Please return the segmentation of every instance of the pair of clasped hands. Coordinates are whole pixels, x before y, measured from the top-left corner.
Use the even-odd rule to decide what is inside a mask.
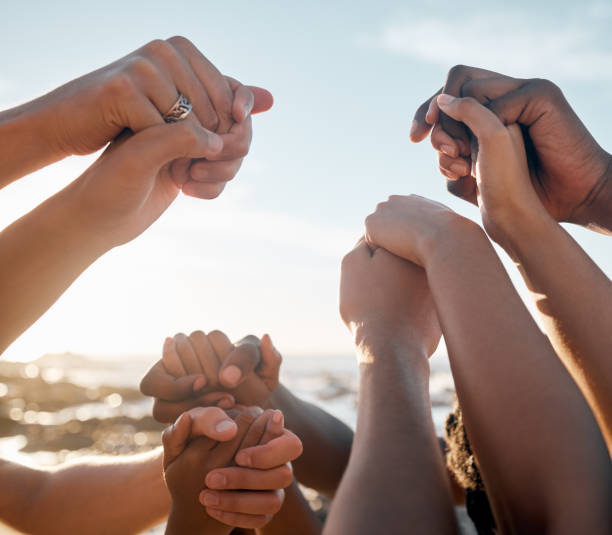
[[[571,222],[596,230],[609,230],[612,226],[605,215],[603,192],[612,175],[611,156],[600,147],[576,115],[557,86],[546,80],[513,78],[490,71],[466,66],[457,66],[449,71],[444,87],[417,109],[410,132],[412,142],[420,142],[430,134],[431,144],[437,153],[440,171],[447,178],[447,190],[479,207],[484,228],[491,239],[499,244],[515,260],[520,260],[532,236],[558,222]],[[403,335],[407,321],[419,326],[419,343],[431,355],[441,337],[433,301],[422,292],[428,286],[425,273],[433,257],[453,263],[450,244],[470,246],[470,240],[482,238],[482,232],[476,224],[435,201],[413,195],[391,197],[366,218],[364,236],[344,259],[340,296],[341,314],[358,341]],[[410,307],[402,296],[415,296]],[[376,336],[365,329],[369,325],[375,325]],[[397,280],[403,281],[403,292],[397,289]],[[420,303],[422,309],[415,315],[415,303]]]
[[[302,445],[298,437],[284,428],[283,414],[277,410],[259,408],[270,406],[269,399],[279,384],[279,371],[282,359],[267,334],[261,340],[249,335],[235,345],[220,331],[205,333],[197,331],[189,335],[179,334],[165,340],[161,360],[154,365],[141,382],[142,393],[155,397],[153,415],[160,422],[175,422],[163,433],[165,479],[172,498],[172,507],[168,522],[168,533],[200,532],[206,527],[206,533],[229,533],[233,527],[252,528],[263,527],[283,505],[284,491],[294,481],[290,463],[302,453]]]

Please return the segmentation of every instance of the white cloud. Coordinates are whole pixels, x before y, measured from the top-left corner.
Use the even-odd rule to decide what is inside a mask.
[[[605,25],[599,24],[592,12],[589,17],[540,20],[527,12],[514,12],[479,14],[462,16],[460,21],[454,18],[424,18],[398,23],[392,23],[385,27],[378,37],[378,43],[383,49],[429,63],[449,67],[455,64],[475,65],[518,76],[531,77],[543,77],[568,80],[612,80],[612,50]],[[603,16],[600,4],[593,4],[591,10],[598,13],[599,23]]]

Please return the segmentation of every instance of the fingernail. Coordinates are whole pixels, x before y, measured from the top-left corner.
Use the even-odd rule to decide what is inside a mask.
[[[466,176],[469,171],[467,167],[467,165],[456,163],[454,163],[450,165],[450,170],[460,176]]]
[[[456,98],[452,96],[447,94],[440,94],[442,95],[438,95],[437,100],[438,105],[441,107],[445,107],[451,104],[455,99]]]
[[[166,345],[170,344],[170,343],[173,339],[170,337],[166,337],[165,342],[164,340],[164,345]]]
[[[281,424],[283,420],[283,416],[282,412],[277,410],[273,415],[272,417],[272,421],[276,424]]]
[[[201,389],[206,385],[206,380],[205,376],[199,376],[194,382],[192,386],[194,392],[196,392]]]
[[[223,370],[222,374],[223,378],[228,385],[234,386],[238,383],[241,377],[241,371],[236,365],[231,365]]]
[[[242,451],[237,454],[235,459],[237,464],[242,466],[246,466],[246,467],[250,466],[250,457],[246,452]]]
[[[207,478],[209,487],[213,487],[219,489],[219,488],[223,488],[225,487],[227,483],[226,478],[224,475],[217,473],[211,475]]]
[[[418,127],[418,122],[415,120],[413,120],[411,125],[410,132],[410,136],[412,136],[416,134]]]
[[[215,430],[220,433],[236,428],[236,425],[234,421],[230,420],[223,420],[216,425]]]
[[[215,493],[209,492],[202,492],[200,496],[200,500],[203,505],[208,506],[214,506],[219,504],[219,500],[217,495]]]
[[[252,111],[253,102],[251,99],[251,101],[244,105],[244,118],[246,119]]]
[[[444,144],[446,145],[440,145],[440,150],[445,154],[451,157],[456,157],[454,148],[452,146]]]

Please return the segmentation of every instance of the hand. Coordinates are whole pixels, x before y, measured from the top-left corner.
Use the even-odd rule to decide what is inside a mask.
[[[505,124],[517,123],[521,126],[525,140],[533,185],[544,207],[555,220],[572,222],[584,225],[596,225],[598,199],[604,196],[603,190],[612,186],[612,158],[597,143],[573,111],[559,88],[549,81],[537,79],[527,80],[513,78],[489,71],[458,65],[450,71],[442,92],[453,96],[472,97],[484,104]],[[417,142],[422,140],[434,125],[430,141],[439,154],[440,169],[450,180],[446,183],[450,192],[476,204],[476,180],[471,174],[469,133],[464,126],[439,111],[435,95],[417,109],[410,138]]]
[[[442,204],[416,195],[402,196],[393,195],[385,202],[378,204],[375,212],[367,217],[365,223],[365,239],[370,248],[382,247],[391,253],[426,269],[429,256],[447,239],[455,240],[460,238],[462,233],[472,228],[478,229],[476,224],[460,216]]]
[[[141,392],[156,398],[153,410],[154,417],[160,421],[172,421],[183,411],[202,403],[202,394],[224,392],[239,403],[247,405],[265,405],[268,399],[278,386],[278,378],[282,357],[274,347],[268,334],[263,336],[261,342],[255,336],[247,336],[234,345],[225,334],[219,331],[213,331],[206,335],[201,331],[196,331],[188,337],[181,333],[172,338],[167,338],[164,343],[161,361],[154,365],[141,382]]]
[[[131,240],[148,228],[169,206],[178,194],[179,188],[171,176],[169,164],[178,158],[209,158],[217,156],[223,148],[222,140],[218,135],[186,121],[176,123],[153,126],[111,145],[90,168],[60,193],[70,206],[72,226],[82,228],[92,243],[99,243],[100,253]]]
[[[364,239],[361,239],[353,250],[344,257],[342,264],[340,290],[340,315],[355,337],[355,341],[358,346],[383,343],[412,347],[419,350],[419,354],[425,353],[431,355],[439,343],[441,335],[433,301],[427,283],[426,275],[423,269],[380,248],[373,251],[369,248]],[[363,347],[366,359],[374,353]]]
[[[437,104],[449,117],[468,126],[477,139],[477,144],[471,158],[473,162],[477,201],[481,211],[484,227],[491,238],[507,250],[511,255],[513,235],[519,229],[523,228],[530,232],[535,217],[544,216],[550,219],[545,211],[531,182],[521,130],[517,124],[505,126],[496,115],[472,98],[456,98],[446,94],[437,96]]]
[[[279,421],[277,411],[263,411],[254,407],[234,409],[230,412],[236,419],[235,423],[218,408],[198,408],[182,415],[175,424],[164,432],[164,468],[166,479],[172,498],[172,508],[168,523],[168,533],[200,532],[205,528],[207,533],[226,533],[230,532],[220,522],[233,526],[252,528],[264,526],[281,507],[284,495],[281,487],[275,487],[268,491],[268,485],[274,477],[265,471],[250,473],[258,491],[223,491],[201,492],[206,474],[213,468],[230,465],[237,451],[265,443],[282,435],[282,414]],[[213,438],[226,441],[218,444]],[[206,510],[199,502],[206,503]]]

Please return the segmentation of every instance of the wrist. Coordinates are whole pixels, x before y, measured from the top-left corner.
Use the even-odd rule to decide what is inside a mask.
[[[608,234],[612,234],[612,154],[604,153],[601,166],[602,170],[599,177],[587,196],[576,209],[569,220],[570,222],[584,226],[592,230]]]
[[[430,265],[440,261],[447,261],[452,263],[452,257],[458,249],[465,250],[482,242],[490,243],[484,231],[477,223],[455,214],[456,217],[435,236],[428,245],[423,266],[427,272]]]
[[[57,161],[67,156],[54,142],[50,127],[53,123],[49,113],[40,98],[33,101],[0,113],[0,137],[3,141],[0,151],[0,187],[45,166]]]

